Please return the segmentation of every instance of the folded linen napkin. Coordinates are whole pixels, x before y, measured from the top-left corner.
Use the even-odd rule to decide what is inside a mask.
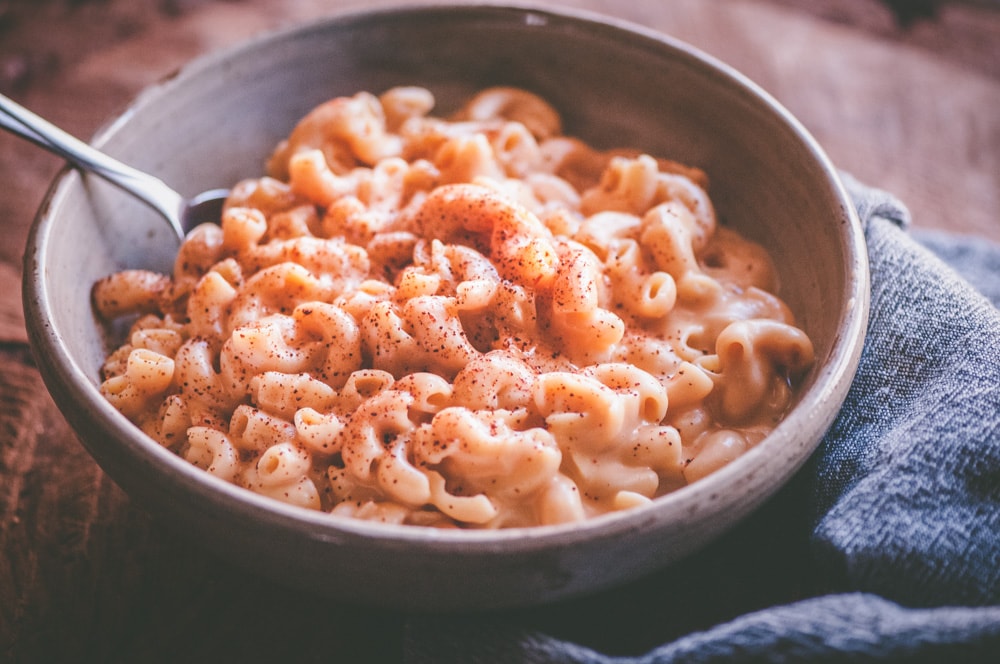
[[[411,616],[406,620],[403,643],[406,662],[653,663],[855,661],[1000,662],[1000,310],[1000,246],[965,236],[908,232],[909,214],[896,198],[844,176],[865,228],[872,273],[872,311],[860,368],[839,416],[806,467],[755,515],[702,551],[664,571],[615,590],[538,609],[458,616]]]

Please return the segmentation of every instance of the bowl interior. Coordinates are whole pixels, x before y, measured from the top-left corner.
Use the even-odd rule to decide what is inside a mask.
[[[788,113],[736,73],[670,38],[590,17],[529,9],[469,6],[416,8],[349,14],[298,29],[260,38],[242,47],[195,61],[177,76],[147,91],[95,141],[107,152],[156,175],[186,195],[262,174],[265,157],[306,111],[330,97],[416,84],[429,88],[438,99],[437,113],[446,113],[479,88],[501,84],[523,86],[550,100],[563,114],[566,132],[603,147],[633,147],[702,167],[711,177],[710,193],[724,222],[766,245],[777,259],[784,298],[816,345],[819,361],[800,394],[798,408],[766,442],[725,470],[645,509],[571,529],[525,533],[444,534],[343,523],[251,498],[196,471],[141,436],[97,394],[98,373],[109,343],[91,308],[90,284],[111,272],[133,266],[169,271],[177,245],[165,223],[142,205],[102,181],[70,172],[57,181],[32,231],[25,272],[25,310],[43,374],[59,404],[92,453],[124,488],[160,505],[186,529],[213,534],[208,543],[225,552],[240,546],[257,546],[264,571],[298,582],[325,569],[333,578],[322,589],[365,601],[405,605],[416,581],[404,581],[419,568],[427,579],[423,602],[435,606],[489,606],[542,601],[608,585],[668,562],[707,542],[775,490],[811,452],[842,401],[859,355],[868,300],[862,236],[851,206],[823,154]],[[441,564],[442,552],[461,558],[467,586],[434,583],[435,575],[454,574],[454,564]],[[355,558],[374,546],[384,580]],[[291,555],[302,559],[301,573],[271,569]],[[641,545],[637,552],[609,543],[624,532]],[[285,538],[259,542],[266,528],[280,529]],[[409,563],[394,562],[397,551],[408,551]],[[616,554],[621,562],[613,571],[604,563]],[[311,558],[323,554],[332,561],[325,567]]]

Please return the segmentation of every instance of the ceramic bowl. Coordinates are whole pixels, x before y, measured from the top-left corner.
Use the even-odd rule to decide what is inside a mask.
[[[601,147],[632,146],[698,166],[710,173],[712,197],[723,220],[766,246],[777,259],[785,298],[814,342],[818,359],[787,418],[763,442],[719,472],[646,506],[571,525],[497,531],[454,531],[353,521],[287,506],[215,479],[145,437],[98,394],[99,369],[110,342],[91,309],[90,288],[96,279],[122,268],[143,267],[169,271],[177,244],[165,224],[150,210],[104,182],[68,169],[53,185],[31,231],[24,272],[24,310],[39,368],[58,406],[94,458],[129,495],[199,545],[271,579],[348,601],[415,609],[493,608],[534,604],[594,591],[630,580],[691,554],[739,521],[785,483],[813,451],[842,403],[859,359],[867,315],[868,277],[862,233],[851,203],[826,156],[799,123],[772,98],[733,69],[668,36],[601,17],[524,7],[466,5],[409,7],[350,13],[257,39],[236,48],[200,59],[144,93],[94,140],[98,146],[130,164],[154,173],[187,195],[261,174],[266,155],[308,109],[330,97],[417,83],[434,91],[442,114],[480,88],[501,84],[525,87],[550,100],[564,115],[566,131]]]

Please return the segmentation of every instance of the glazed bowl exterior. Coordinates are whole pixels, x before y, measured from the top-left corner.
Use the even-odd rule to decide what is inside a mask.
[[[826,156],[799,123],[773,99],[731,68],[668,36],[596,16],[533,7],[477,5],[407,7],[350,13],[263,37],[194,62],[169,79],[147,90],[94,140],[100,148],[190,194],[261,175],[267,154],[307,110],[330,97],[418,84],[433,91],[443,114],[476,90],[492,85],[517,85],[541,94],[563,113],[566,132],[601,147],[629,146],[698,166],[710,174],[712,196],[722,221],[765,245],[776,259],[782,285],[781,294],[814,342],[818,359],[787,418],[760,444],[722,470],[646,506],[571,525],[492,531],[441,530],[355,521],[288,506],[218,480],[149,440],[99,394],[99,369],[112,341],[91,308],[90,287],[98,278],[127,267],[170,271],[177,241],[156,214],[104,182],[67,169],[53,185],[32,229],[24,264],[24,311],[39,369],[58,406],[94,458],[129,495],[197,545],[275,580],[348,601],[414,609],[490,608],[536,604],[601,589],[630,580],[692,554],[739,521],[784,484],[814,450],[844,400],[860,355],[867,318],[868,274],[862,232],[851,203]]]

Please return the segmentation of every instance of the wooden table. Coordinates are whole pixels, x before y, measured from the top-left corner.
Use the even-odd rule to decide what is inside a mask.
[[[0,135],[0,280],[0,527],[0,661],[314,661],[393,661],[400,657],[402,615],[348,606],[282,589],[250,576],[176,538],[114,486],[83,451],[46,394],[30,357],[19,298],[22,253],[30,221],[61,161],[9,135]],[[627,3],[616,0],[567,0],[552,3],[615,15],[677,36],[737,67],[775,95],[812,131],[836,164],[868,182],[892,190],[911,207],[917,228],[941,228],[1000,240],[1000,15],[985,2],[945,4],[929,17],[903,15],[900,20],[876,0],[733,0],[727,3],[684,0]],[[0,2],[0,90],[79,136],[89,136],[140,90],[200,54],[230,45],[261,31],[299,23],[349,4],[319,0],[142,0]],[[752,609],[783,598],[750,593],[740,609]]]

